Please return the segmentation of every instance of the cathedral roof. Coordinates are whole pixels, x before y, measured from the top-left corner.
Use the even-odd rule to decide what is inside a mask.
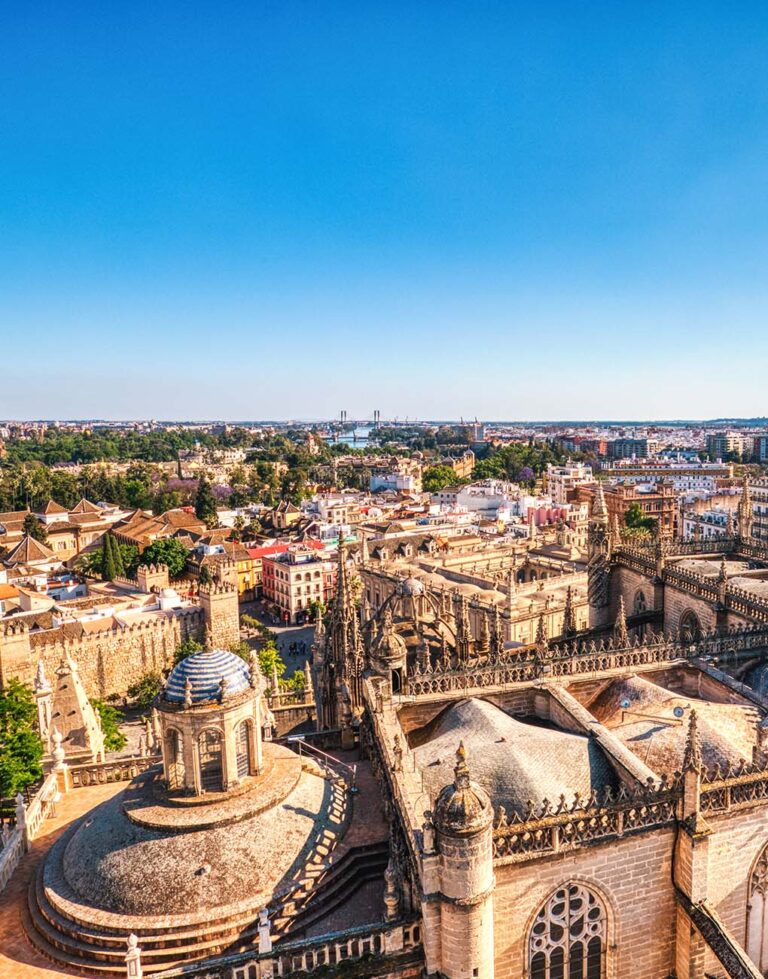
[[[210,650],[188,656],[175,666],[168,679],[164,694],[166,700],[175,703],[184,703],[187,681],[191,686],[191,698],[193,704],[219,700],[222,680],[226,681],[226,696],[242,693],[250,687],[250,671],[248,665],[237,655],[225,650]]]
[[[613,733],[649,767],[660,774],[681,771],[690,709],[696,708],[702,757],[706,768],[711,770],[717,765],[737,764],[742,758],[750,759],[755,738],[755,712],[753,707],[710,702],[670,690],[641,676],[616,678],[589,706],[591,713]]]
[[[600,790],[606,785],[617,786],[616,776],[598,745],[587,737],[516,719],[495,705],[483,700],[472,698],[454,703],[418,732],[414,740],[421,742],[413,751],[430,794],[435,795],[452,780],[456,746],[462,740],[471,758],[472,779],[490,795],[494,808],[503,805],[507,812],[524,812],[529,800],[540,803],[544,798],[556,803],[562,793],[570,802],[577,791],[587,797],[592,789]]]

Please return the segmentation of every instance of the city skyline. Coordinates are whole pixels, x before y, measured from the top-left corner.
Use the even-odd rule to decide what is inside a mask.
[[[729,10],[711,3],[689,11],[651,4],[636,10],[512,5],[333,6],[322,13],[289,2],[277,8],[138,6],[102,11],[18,8],[6,12],[0,80],[4,150],[0,157],[0,322],[5,366],[0,415],[16,417],[334,417],[340,404],[422,417],[701,417],[762,415],[768,301],[762,273],[768,253],[764,160],[768,137],[764,68],[768,51],[768,15],[757,3]]]

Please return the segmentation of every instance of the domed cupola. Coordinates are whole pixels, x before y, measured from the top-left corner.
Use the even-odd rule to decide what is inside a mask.
[[[471,780],[466,760],[467,753],[462,741],[456,753],[457,761],[454,782],[444,787],[438,797],[435,808],[435,824],[438,832],[454,836],[462,836],[479,832],[487,828],[493,821],[493,809],[489,795],[481,786]]]
[[[419,579],[413,576],[410,576],[403,579],[398,583],[397,590],[399,594],[406,596],[421,596],[424,592],[424,583]]]
[[[386,673],[392,670],[405,669],[407,660],[407,646],[404,639],[395,631],[391,609],[388,605],[385,609],[379,631],[375,634],[370,645],[371,660],[374,668],[382,672]]]
[[[161,727],[165,782],[169,792],[196,796],[230,792],[262,771],[262,729],[267,722],[267,709],[263,702],[264,681],[254,653],[249,667],[239,656],[224,650],[207,650],[187,657],[174,667],[163,691],[155,700]]]
[[[232,697],[250,689],[250,671],[248,665],[237,655],[225,650],[207,650],[188,656],[176,665],[169,676],[163,696],[166,701],[189,706],[196,704],[219,702],[223,699]]]

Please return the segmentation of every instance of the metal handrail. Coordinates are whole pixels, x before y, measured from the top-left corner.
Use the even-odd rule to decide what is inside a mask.
[[[350,773],[347,777],[349,781],[350,792],[357,792],[356,780],[357,776],[357,766],[354,764],[348,764],[335,757],[308,743],[305,739],[303,735],[288,736],[284,739],[286,743],[292,746],[298,743],[298,753],[301,758],[303,748],[311,756],[318,756],[323,763],[326,771],[334,767],[338,767]]]

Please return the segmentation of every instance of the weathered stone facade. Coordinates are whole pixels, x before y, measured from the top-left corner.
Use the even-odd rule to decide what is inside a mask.
[[[112,695],[124,696],[129,688],[148,673],[167,671],[173,664],[174,653],[179,643],[188,638],[203,642],[207,640],[217,648],[227,649],[239,641],[239,607],[236,586],[226,579],[200,588],[199,604],[148,612],[127,623],[121,623],[113,617],[104,620],[104,627],[100,630],[98,621],[89,623],[77,636],[68,628],[30,629],[24,621],[0,626],[0,685],[14,676],[31,685],[41,659],[47,675],[52,675],[64,656],[70,656],[76,663],[88,696],[105,699]]]

